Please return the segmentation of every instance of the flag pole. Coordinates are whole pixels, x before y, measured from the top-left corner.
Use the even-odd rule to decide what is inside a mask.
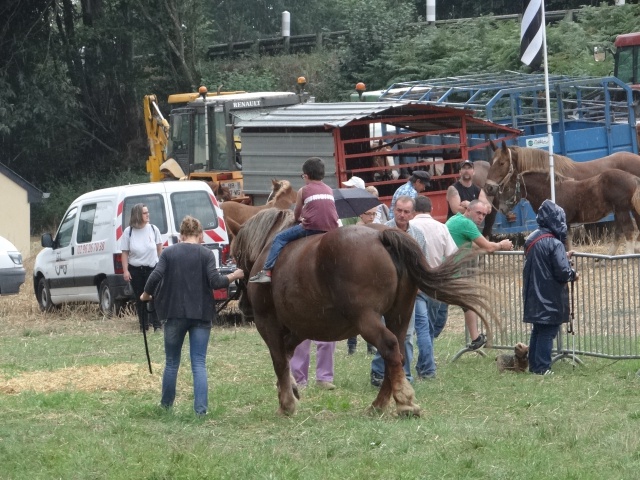
[[[547,127],[549,158],[550,185],[551,201],[555,203],[555,178],[553,141],[552,124],[550,104],[549,80],[546,33],[545,10],[544,0],[541,1],[542,20],[542,41],[543,53],[544,75],[546,105]]]

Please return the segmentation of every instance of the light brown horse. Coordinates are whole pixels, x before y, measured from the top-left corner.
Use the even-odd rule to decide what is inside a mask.
[[[500,149],[496,148],[495,144],[491,142],[494,153],[485,188],[485,192],[490,196],[503,196],[501,192],[505,184],[508,184],[512,177],[519,172],[530,171],[549,172],[549,154],[546,150],[513,146],[508,148],[503,141]],[[610,169],[619,169],[640,178],[640,156],[627,152],[618,152],[611,155],[590,161],[576,162],[565,156],[554,154],[554,173],[576,180],[585,180]],[[640,215],[633,209],[631,212],[636,222],[636,226],[640,229]],[[640,234],[636,240],[640,242]],[[569,240],[571,234],[569,230]]]
[[[270,195],[270,199],[265,205],[259,206],[247,205],[237,202],[230,201],[224,202],[220,206],[223,211],[228,232],[234,237],[246,221],[253,216],[264,209],[271,208],[286,210],[296,203],[297,190],[293,189],[289,181],[272,179],[272,191]]]
[[[507,183],[512,175],[518,172],[531,171],[549,172],[549,153],[545,150],[515,146],[507,147],[504,141],[500,148],[496,148],[492,141],[491,145],[494,150],[494,154],[487,177],[487,186],[485,190],[488,195],[494,195],[499,193],[499,186]],[[576,162],[565,156],[554,154],[554,169],[555,173],[577,180],[582,180],[592,177],[610,169],[619,169],[640,177],[640,156],[627,152],[618,152],[611,155],[590,161]]]
[[[623,234],[626,239],[626,254],[633,254],[635,250],[632,221],[630,212],[640,213],[640,178],[618,169],[609,169],[598,175],[578,181],[557,174],[555,179],[556,203],[565,210],[567,224],[595,223],[613,211],[616,238],[609,255],[614,255],[623,241]],[[524,198],[529,201],[534,211],[538,210],[543,202],[550,197],[550,182],[549,173],[541,172],[524,172],[514,175],[504,187],[501,202],[514,203]],[[571,249],[569,234],[567,240],[568,248]]]
[[[247,320],[253,320],[269,349],[277,379],[280,414],[290,415],[295,412],[299,392],[290,374],[289,361],[296,347],[302,340],[337,341],[361,334],[365,340],[376,347],[385,361],[385,376],[379,392],[370,408],[378,412],[387,408],[393,396],[398,414],[419,415],[419,406],[414,403],[414,390],[406,379],[402,366],[404,355],[404,341],[418,289],[445,303],[459,305],[477,312],[484,321],[483,310],[493,315],[486,289],[464,268],[469,265],[453,257],[434,270],[429,269],[422,251],[413,239],[399,230],[377,225],[339,228],[323,234],[310,236],[290,243],[283,249],[273,270],[271,284],[248,283],[240,298],[239,307]],[[293,224],[293,212],[269,209],[257,214],[246,223],[232,243],[231,252],[247,278],[258,272],[264,263],[271,240],[277,232]],[[380,321],[383,315],[387,326]]]

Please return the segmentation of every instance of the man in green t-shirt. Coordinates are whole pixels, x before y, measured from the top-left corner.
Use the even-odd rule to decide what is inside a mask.
[[[511,241],[507,239],[497,242],[491,242],[482,236],[478,227],[482,222],[487,214],[488,205],[479,200],[473,200],[469,204],[464,214],[458,213],[450,218],[445,224],[458,248],[471,248],[475,245],[479,249],[489,252],[501,250],[511,250],[513,246]],[[473,350],[480,348],[486,343],[486,336],[478,332],[477,318],[477,314],[470,310],[463,309],[465,318],[465,323],[470,336],[472,340],[468,347]]]

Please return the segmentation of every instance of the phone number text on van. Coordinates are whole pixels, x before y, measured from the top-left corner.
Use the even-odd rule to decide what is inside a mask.
[[[89,254],[104,251],[106,246],[106,241],[105,240],[86,244],[81,244],[77,246],[77,255]]]

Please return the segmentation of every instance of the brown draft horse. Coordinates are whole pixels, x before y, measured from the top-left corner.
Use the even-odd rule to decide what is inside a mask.
[[[220,206],[223,211],[225,221],[227,226],[227,230],[232,236],[236,236],[243,224],[250,218],[262,210],[273,207],[277,209],[286,210],[296,203],[297,190],[293,189],[289,181],[272,179],[272,191],[269,197],[271,199],[264,205],[260,206],[246,205],[241,203],[230,201],[224,202]]]
[[[497,195],[502,196],[500,190],[509,182],[511,177],[519,172],[530,171],[549,172],[549,153],[545,150],[513,146],[508,148],[503,141],[500,149],[496,148],[495,144],[491,142],[494,153],[485,188],[485,192],[491,196]],[[640,178],[640,156],[627,152],[618,152],[611,155],[590,161],[576,162],[565,156],[554,154],[554,173],[577,180],[582,180],[592,177],[610,169],[617,169],[625,171]],[[635,210],[631,210],[637,226],[640,230],[640,217]],[[637,239],[640,240],[640,234]]]
[[[406,379],[402,366],[404,355],[403,344],[418,289],[448,304],[463,306],[477,312],[489,328],[481,309],[493,316],[493,311],[486,301],[488,290],[466,271],[460,259],[451,258],[435,270],[428,269],[424,255],[416,242],[400,230],[377,225],[373,228],[362,226],[339,228],[324,234],[311,236],[291,243],[283,249],[273,270],[271,284],[248,283],[240,298],[239,307],[247,319],[253,321],[269,349],[277,379],[279,406],[278,413],[288,415],[295,413],[299,392],[290,374],[289,361],[296,347],[302,340],[337,341],[359,334],[378,349],[386,364],[385,375],[381,388],[370,409],[383,411],[394,397],[398,414],[419,415],[419,406],[414,403],[414,390]],[[257,214],[246,223],[232,243],[231,250],[246,278],[258,272],[264,263],[273,235],[294,223],[293,212],[269,209]],[[383,315],[387,326],[380,321]]]
[[[549,171],[549,153],[545,150],[515,146],[507,147],[504,141],[499,149],[491,142],[494,153],[487,179],[488,184],[499,185],[508,181],[508,177],[515,171]],[[565,156],[554,154],[554,167],[555,173],[577,180],[581,180],[595,176],[609,169],[619,169],[640,177],[640,156],[627,152],[618,152],[611,155],[590,161],[576,162]]]
[[[640,213],[640,178],[618,169],[609,169],[598,175],[579,181],[558,175],[555,176],[556,203],[564,209],[569,224],[595,223],[613,211],[616,231],[616,239],[609,255],[614,255],[622,242],[622,235],[626,236],[626,254],[634,254],[633,224],[630,212]],[[521,198],[528,200],[536,213],[545,199],[550,198],[550,184],[549,173],[541,172],[524,172],[514,175],[504,187],[501,202],[507,201],[513,195],[516,203]],[[569,235],[567,241],[571,250]]]

